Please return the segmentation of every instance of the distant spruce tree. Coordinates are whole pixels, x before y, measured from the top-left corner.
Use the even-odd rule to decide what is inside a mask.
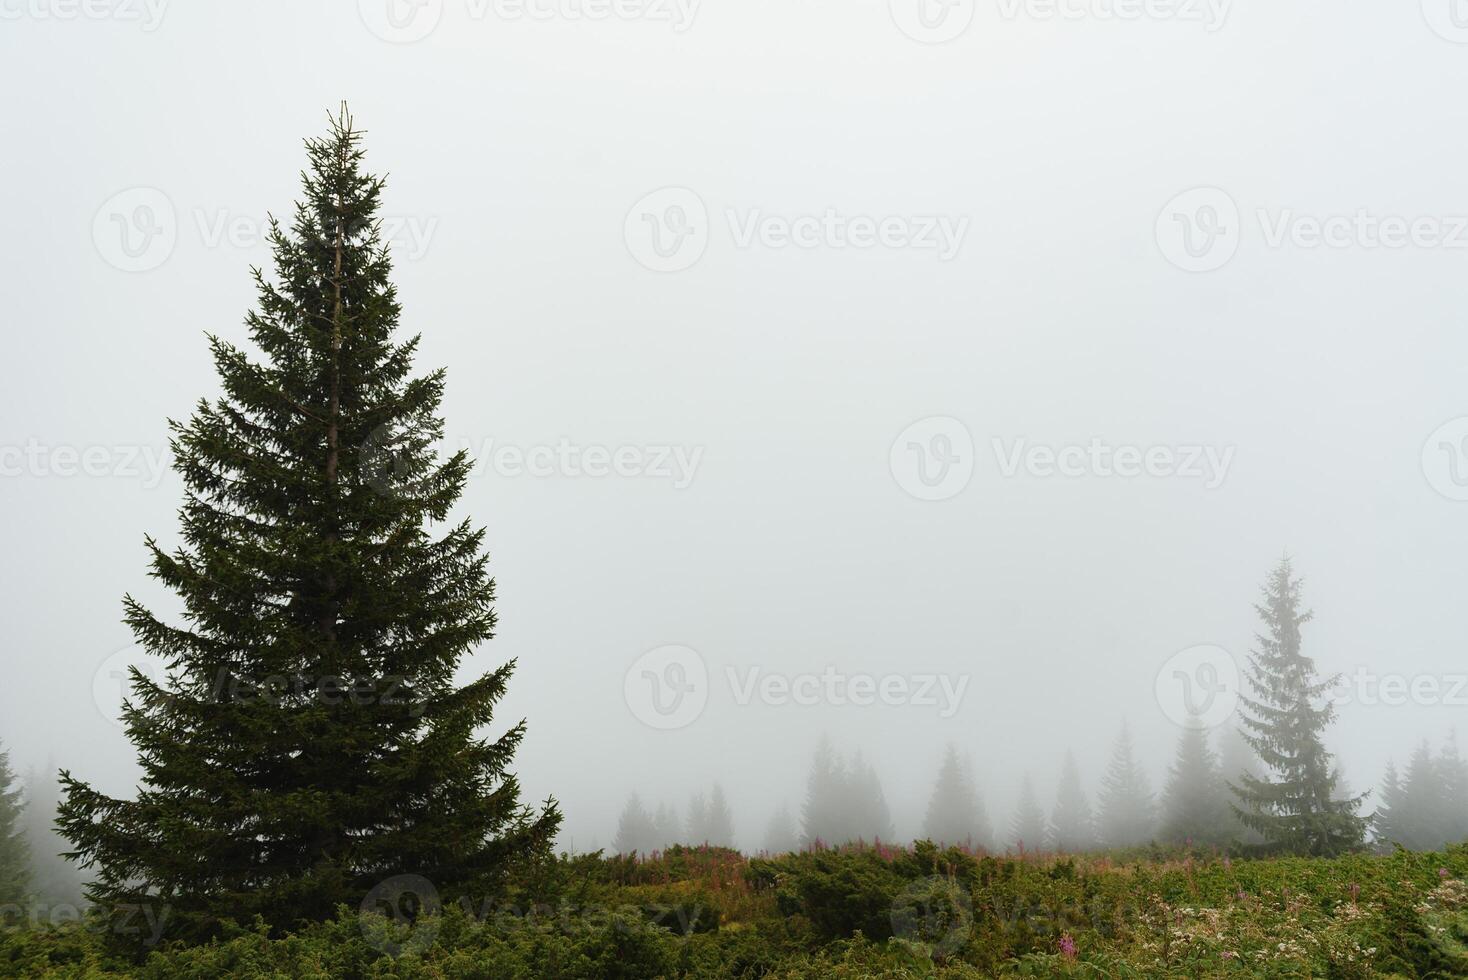
[[[1271,851],[1310,856],[1333,856],[1362,847],[1367,822],[1357,813],[1365,797],[1338,798],[1339,774],[1323,741],[1324,728],[1334,719],[1335,708],[1324,696],[1337,679],[1319,677],[1313,660],[1302,653],[1300,628],[1312,615],[1300,608],[1301,587],[1288,556],[1273,571],[1263,589],[1263,601],[1255,606],[1265,626],[1251,657],[1247,677],[1252,696],[1243,696],[1241,704],[1245,738],[1267,770],[1265,779],[1245,774],[1234,788],[1239,804],[1233,808],[1244,825],[1260,834]]]
[[[0,749],[0,905],[20,906],[28,902],[31,896],[31,875],[30,854],[23,823],[25,807],[22,788],[10,764],[9,751]]]
[[[875,768],[858,751],[850,768],[845,794],[849,811],[852,816],[852,825],[846,839],[868,842],[894,842],[895,831],[887,801]]]
[[[1051,817],[1049,842],[1053,850],[1072,853],[1087,851],[1095,847],[1095,829],[1093,812],[1083,787],[1080,771],[1072,752],[1067,752],[1063,762],[1057,792],[1056,804]]]
[[[830,740],[824,737],[817,744],[807,779],[806,794],[802,807],[802,842],[806,848],[845,842],[851,816],[844,811],[847,776],[845,766]]]
[[[732,812],[726,796],[720,784],[716,783],[712,787],[706,813],[706,826],[703,840],[697,842],[719,847],[732,848],[734,844],[734,832]]]
[[[625,855],[636,854],[644,856],[662,849],[663,843],[659,841],[659,833],[653,819],[637,794],[633,793],[629,798],[621,814],[613,845],[616,852]]]
[[[683,839],[687,844],[694,845],[702,843],[707,839],[709,806],[706,798],[702,792],[697,792],[690,799],[688,807],[688,814]]]
[[[80,908],[85,904],[83,880],[75,864],[61,855],[71,847],[56,831],[55,823],[60,802],[60,785],[57,780],[55,766],[48,765],[42,768],[28,768],[24,782],[24,830],[30,857],[31,887],[36,901],[52,908],[60,906]]]
[[[1143,844],[1152,839],[1156,821],[1156,804],[1150,781],[1135,756],[1134,743],[1128,726],[1124,722],[1115,744],[1108,768],[1103,777],[1097,801],[1097,826],[1100,842],[1107,847],[1128,847]]]
[[[1445,807],[1444,788],[1441,782],[1438,761],[1433,756],[1429,743],[1424,739],[1415,751],[1409,763],[1404,783],[1404,798],[1399,820],[1403,835],[1400,841],[1405,847],[1415,850],[1431,850],[1440,846],[1446,838],[1441,819]]]
[[[1179,740],[1174,760],[1163,791],[1158,839],[1170,843],[1190,843],[1196,846],[1224,846],[1234,838],[1233,823],[1226,784],[1222,777],[1218,759],[1210,745],[1207,731],[1201,725],[1191,725],[1184,728]]]
[[[1376,810],[1371,819],[1372,831],[1377,842],[1387,845],[1402,843],[1411,829],[1406,825],[1408,807],[1404,785],[1395,762],[1389,761],[1386,767]]]
[[[680,843],[683,839],[682,828],[675,808],[665,803],[660,803],[655,812],[652,819],[653,829],[657,850],[665,850],[675,844]]]
[[[766,827],[762,848],[765,853],[772,855],[778,855],[796,852],[800,847],[800,840],[796,825],[788,805],[782,803],[773,813]]]
[[[1451,739],[1436,757],[1425,739],[1414,752],[1404,775],[1399,775],[1396,765],[1388,764],[1380,802],[1371,821],[1375,838],[1379,843],[1423,851],[1436,850],[1468,839],[1468,769],[1457,750],[1455,739]]]
[[[1450,734],[1439,758],[1439,772],[1442,785],[1443,815],[1441,823],[1444,833],[1444,844],[1455,844],[1468,841],[1468,761],[1460,754],[1455,732]]]
[[[802,810],[802,842],[805,847],[837,845],[852,842],[893,841],[894,833],[890,812],[876,770],[866,762],[859,751],[848,764],[827,739],[823,738],[818,744],[807,781],[806,797]]]
[[[991,835],[986,814],[983,809],[974,780],[955,746],[950,743],[946,748],[925,816],[923,832],[925,838],[939,844],[966,845],[975,848],[988,848]]]
[[[343,108],[325,139],[308,140],[304,192],[289,229],[270,222],[275,281],[254,270],[259,306],[246,320],[260,358],[217,337],[209,338],[223,397],[198,403],[191,421],[171,424],[174,465],[187,490],[180,514],[184,546],[170,553],[148,538],[153,575],[183,600],[182,624],[168,625],[128,596],[125,617],[144,649],[165,662],[169,679],[157,685],[135,669],[123,717],[145,772],[136,799],[113,799],[65,773],[60,823],[83,865],[98,870],[89,895],[104,910],[166,903],[169,938],[201,939],[218,933],[225,918],[248,924],[257,915],[277,930],[332,916],[339,904],[357,908],[377,882],[405,873],[426,876],[444,897],[491,894],[516,861],[549,852],[561,818],[553,799],[538,814],[521,803],[518,780],[508,769],[525,730],[522,722],[493,740],[481,736],[509,682],[514,662],[460,687],[454,677],[462,659],[495,633],[494,590],[480,531],[465,520],[434,537],[429,527],[447,522],[472,466],[464,451],[441,461],[443,370],[411,375],[418,338],[394,339],[400,313],[378,215],[383,181],[362,171],[361,134]]]
[[[732,816],[727,799],[720,785],[715,783],[708,798],[701,793],[696,794],[690,804],[686,843],[693,845],[708,845],[722,847],[733,847],[733,831]]]
[[[1045,842],[1047,829],[1045,816],[1037,798],[1030,775],[1025,774],[1015,812],[1010,825],[1010,841],[1016,849],[1032,852],[1043,849]]]
[[[1240,785],[1244,776],[1263,778],[1263,768],[1257,756],[1240,731],[1235,726],[1230,726],[1220,732],[1217,753],[1223,781],[1229,786]],[[1262,836],[1244,824],[1231,804],[1232,793],[1225,793],[1225,797],[1231,801],[1228,810],[1231,839],[1249,847],[1257,847],[1265,843]]]

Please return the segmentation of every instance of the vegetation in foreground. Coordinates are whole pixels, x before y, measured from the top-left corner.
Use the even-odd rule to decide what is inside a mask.
[[[1468,977],[1468,845],[1432,853],[1254,860],[1144,850],[1081,858],[1047,855],[997,859],[921,843],[910,849],[857,847],[751,859],[721,848],[677,849],[645,860],[593,856],[546,861],[497,902],[440,901],[426,879],[375,890],[376,900],[275,939],[263,922],[232,925],[221,938],[203,945],[163,944],[139,960],[112,953],[104,933],[122,923],[10,922],[0,943],[0,973],[13,976],[574,978],[1086,977]]]

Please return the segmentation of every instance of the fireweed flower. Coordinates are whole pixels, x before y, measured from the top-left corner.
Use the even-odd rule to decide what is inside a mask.
[[[1076,959],[1077,953],[1077,945],[1074,939],[1067,933],[1062,936],[1059,941],[1059,950],[1061,954],[1065,959],[1070,960]]]

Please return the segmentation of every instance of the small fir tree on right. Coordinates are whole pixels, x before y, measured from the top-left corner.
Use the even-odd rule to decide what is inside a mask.
[[[1263,589],[1263,601],[1255,606],[1265,627],[1249,660],[1247,679],[1251,695],[1240,696],[1244,738],[1267,770],[1262,777],[1243,773],[1232,789],[1239,802],[1233,808],[1244,826],[1259,833],[1270,851],[1311,856],[1332,856],[1362,848],[1367,821],[1357,813],[1365,797],[1338,798],[1339,772],[1323,740],[1324,729],[1335,719],[1335,707],[1324,697],[1336,678],[1320,678],[1314,661],[1301,651],[1301,628],[1313,615],[1301,607],[1301,585],[1287,556],[1276,566]]]

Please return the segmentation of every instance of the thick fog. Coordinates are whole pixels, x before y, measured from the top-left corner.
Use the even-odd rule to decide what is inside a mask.
[[[679,808],[719,783],[741,848],[757,849],[778,806],[798,817],[818,740],[872,764],[901,840],[917,836],[948,743],[970,759],[993,826],[1007,829],[1026,773],[1048,813],[1067,750],[1092,796],[1124,720],[1159,787],[1194,692],[1221,736],[1256,629],[1259,586],[1286,552],[1306,584],[1305,652],[1346,680],[1328,740],[1356,792],[1468,717],[1463,618],[1468,582],[1468,251],[1468,19],[1447,0],[1324,7],[1251,0],[950,1],[571,0],[198,4],[0,0],[1,116],[0,297],[7,347],[0,401],[4,648],[0,735],[16,766],[66,767],[107,793],[129,794],[140,772],[117,718],[125,663],[143,661],[120,617],[125,592],[175,615],[178,603],[146,575],[145,533],[175,546],[182,484],[166,467],[167,423],[218,392],[205,333],[243,344],[266,214],[289,215],[305,161],[302,145],[344,98],[366,135],[367,167],[389,175],[385,199],[405,328],[423,333],[419,370],[447,367],[446,440],[479,460],[458,510],[487,527],[501,628],[463,667],[464,677],[519,660],[495,728],[529,722],[515,767],[528,798],[561,800],[565,848],[610,847],[628,795]]]

